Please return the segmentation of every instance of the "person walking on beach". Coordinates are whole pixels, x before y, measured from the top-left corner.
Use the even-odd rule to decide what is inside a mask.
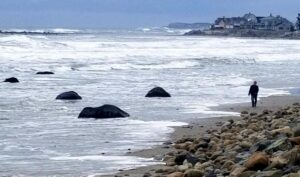
[[[259,90],[259,86],[258,88],[257,83],[258,82],[254,81],[249,90],[248,96],[252,95],[251,96],[252,107],[256,107],[257,102],[257,98]]]

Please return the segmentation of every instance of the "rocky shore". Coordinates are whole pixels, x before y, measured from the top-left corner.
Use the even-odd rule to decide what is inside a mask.
[[[205,119],[196,123],[192,123],[188,126],[178,128],[172,136],[172,141],[166,142],[158,148],[134,153],[132,155],[147,157],[156,157],[161,156],[164,165],[159,165],[124,171],[112,176],[129,176],[136,177],[140,176],[173,177],[223,177],[227,176],[232,177],[292,177],[300,176],[300,102],[300,98],[296,96],[284,96],[282,97],[271,97],[261,100],[257,109],[250,108],[246,105],[229,105],[219,108],[219,110],[236,111],[240,111],[241,115],[237,117],[227,117],[212,119]]]
[[[217,30],[193,30],[189,32],[185,33],[185,35],[190,36],[215,36],[234,37],[242,37],[261,38],[268,38],[277,39],[275,38],[282,39],[300,39],[300,32],[298,31],[292,32],[272,31],[260,30],[240,29],[225,29],[219,30],[215,29]]]

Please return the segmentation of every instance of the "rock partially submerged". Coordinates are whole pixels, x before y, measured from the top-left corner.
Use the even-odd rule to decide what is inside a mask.
[[[120,118],[129,117],[130,115],[124,111],[117,107],[113,105],[102,105],[104,106],[94,108],[92,107],[87,107],[83,109],[79,115],[79,118],[93,118],[98,119],[115,118]]]
[[[146,97],[171,97],[171,95],[161,87],[155,87],[146,94]]]
[[[56,97],[56,99],[61,100],[79,100],[83,98],[77,93],[73,91],[68,91],[70,92],[66,92],[62,93]]]
[[[8,78],[4,80],[4,82],[13,83],[18,83],[19,81],[17,78],[13,77],[9,78]]]
[[[36,73],[38,75],[53,75],[54,73],[50,71],[41,71]]]

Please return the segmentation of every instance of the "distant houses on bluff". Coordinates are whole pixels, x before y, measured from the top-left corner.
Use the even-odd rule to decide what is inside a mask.
[[[188,35],[193,35],[216,36],[220,36],[243,37],[248,37],[269,38],[283,38],[296,39],[300,39],[300,13],[298,15],[296,23],[293,23],[287,19],[279,15],[275,16],[271,14],[268,16],[257,16],[252,13],[248,13],[240,17],[221,17],[216,19],[209,29],[203,30],[197,29],[199,30],[193,30],[185,34]]]
[[[245,29],[264,30],[285,31],[294,31],[295,27],[295,25],[291,22],[285,18],[280,16],[273,16],[271,13],[270,16],[265,17],[257,16],[251,13],[247,13],[249,14],[246,14],[242,17],[238,17],[224,18],[226,17],[218,18],[215,22],[213,26],[212,24],[212,29],[232,29],[236,28],[239,29]]]

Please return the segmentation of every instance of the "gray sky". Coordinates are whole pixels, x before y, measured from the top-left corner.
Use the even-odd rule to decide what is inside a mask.
[[[78,28],[113,28],[136,27],[141,27],[162,26],[172,22],[213,22],[216,17],[223,16],[237,16],[242,15],[248,12],[252,12],[258,15],[268,15],[272,13],[275,15],[279,14],[294,22],[298,13],[300,13],[300,0],[1,0],[0,7],[0,28],[38,28],[55,27]]]

